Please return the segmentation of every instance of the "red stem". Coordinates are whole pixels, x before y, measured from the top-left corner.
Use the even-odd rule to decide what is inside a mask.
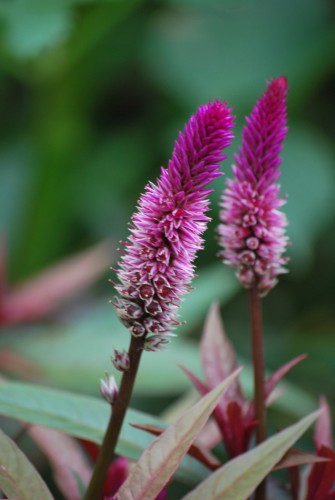
[[[251,324],[252,347],[252,351],[254,374],[254,394],[256,418],[258,422],[256,429],[256,443],[258,444],[262,442],[266,439],[266,411],[264,385],[264,357],[263,346],[262,323],[262,305],[260,296],[256,287],[254,287],[249,290],[249,300]],[[266,500],[266,481],[264,480],[257,488],[255,492],[255,500]]]

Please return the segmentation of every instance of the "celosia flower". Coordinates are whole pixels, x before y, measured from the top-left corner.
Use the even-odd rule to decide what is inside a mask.
[[[250,116],[246,118],[247,124],[244,128],[242,146],[235,158],[235,163],[233,167],[234,179],[228,179],[222,198],[221,224],[218,229],[220,245],[224,248],[220,255],[226,264],[237,269],[237,277],[246,288],[257,287],[261,295],[265,295],[277,282],[277,276],[287,271],[283,268],[287,261],[283,254],[288,244],[288,239],[285,235],[286,216],[278,210],[286,201],[278,197],[280,187],[276,182],[280,176],[279,167],[281,160],[279,156],[287,130],[286,121],[286,107],[287,81],[284,76],[271,81],[266,91],[256,104]]]
[[[116,287],[121,297],[116,299],[114,303],[121,321],[130,329],[132,336],[140,337],[148,335],[167,335],[177,323],[177,312],[181,298],[189,289],[190,282],[194,275],[193,261],[203,242],[201,236],[209,219],[205,214],[209,207],[208,195],[211,191],[206,185],[222,174],[218,171],[220,162],[226,157],[222,155],[222,150],[229,145],[232,137],[233,118],[225,103],[216,101],[201,107],[188,123],[176,142],[172,157],[166,169],[162,168],[157,184],[149,183],[139,201],[138,210],[132,218],[131,234],[126,243],[125,253],[121,259],[118,275],[120,282]]]

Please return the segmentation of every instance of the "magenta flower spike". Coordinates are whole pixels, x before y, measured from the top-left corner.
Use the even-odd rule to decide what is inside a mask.
[[[163,345],[174,326],[178,324],[177,317],[181,298],[190,288],[190,283],[194,275],[193,263],[197,251],[202,248],[203,241],[201,236],[210,220],[205,214],[209,208],[208,196],[211,191],[206,186],[220,175],[219,168],[220,162],[226,157],[222,155],[222,150],[230,144],[232,137],[233,118],[225,103],[217,101],[201,106],[187,124],[175,143],[173,154],[167,168],[162,168],[157,184],[149,183],[139,201],[137,212],[132,216],[131,233],[125,245],[125,252],[119,264],[118,276],[120,283],[115,286],[120,295],[113,303],[121,320],[130,330],[133,336],[147,338],[143,346],[149,350],[156,350]]]
[[[278,196],[280,188],[277,182],[280,175],[279,166],[281,162],[280,154],[287,131],[286,120],[286,111],[287,81],[284,76],[271,81],[262,97],[256,104],[250,116],[245,119],[247,123],[243,131],[242,146],[235,158],[235,164],[232,168],[235,179],[228,179],[222,198],[221,224],[218,228],[219,243],[223,250],[220,255],[226,265],[237,269],[237,277],[245,288],[257,287],[261,297],[274,287],[279,275],[286,272],[285,265],[288,259],[283,256],[289,241],[285,233],[287,219],[279,209],[286,201]]]

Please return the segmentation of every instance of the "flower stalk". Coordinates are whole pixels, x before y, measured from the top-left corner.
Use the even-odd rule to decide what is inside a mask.
[[[252,353],[254,376],[254,390],[255,416],[257,421],[256,432],[256,443],[259,444],[266,439],[266,415],[265,392],[264,369],[264,360],[262,316],[262,300],[256,287],[254,287],[248,290],[249,298],[250,319],[251,327],[251,335]],[[258,487],[255,492],[255,500],[264,500],[266,497],[266,481],[264,480]]]
[[[172,157],[166,169],[162,168],[157,184],[149,183],[138,204],[138,210],[132,218],[131,233],[125,245],[125,250],[120,260],[118,274],[119,282],[115,287],[119,295],[113,302],[120,320],[130,330],[131,340],[128,355],[115,350],[112,362],[117,369],[124,372],[117,398],[107,395],[113,402],[111,416],[85,500],[95,500],[100,497],[107,471],[113,456],[122,425],[130,400],[143,350],[160,351],[169,341],[173,329],[177,324],[178,311],[182,296],[189,291],[194,272],[194,262],[197,252],[203,245],[202,235],[210,218],[205,214],[209,208],[208,194],[212,191],[207,188],[208,184],[221,175],[219,171],[220,162],[226,157],[222,155],[222,150],[229,145],[232,137],[233,118],[225,103],[215,101],[199,108],[176,141]],[[112,391],[108,385],[103,387],[104,393]]]
[[[271,81],[265,92],[254,107],[243,130],[242,144],[237,155],[233,167],[234,178],[227,180],[221,203],[221,224],[218,229],[219,242],[223,249],[220,254],[225,264],[236,269],[236,276],[244,287],[248,289],[249,299],[254,377],[256,429],[256,440],[258,444],[266,439],[266,417],[264,375],[264,362],[262,328],[262,314],[261,297],[265,296],[276,284],[280,275],[286,272],[285,265],[288,259],[283,255],[288,244],[288,239],[284,232],[287,222],[286,217],[279,209],[286,201],[279,197],[280,186],[277,182],[280,175],[279,166],[281,162],[280,154],[287,131],[286,114],[287,81],[284,76]],[[266,499],[266,486],[264,481],[256,490],[255,499],[262,500]]]
[[[143,340],[132,336],[128,353],[130,362],[129,369],[123,373],[118,397],[113,405],[111,415],[101,448],[96,462],[91,480],[84,498],[84,500],[95,500],[101,497],[104,483],[108,469],[112,460],[125,415],[130,402],[131,397],[143,349]]]

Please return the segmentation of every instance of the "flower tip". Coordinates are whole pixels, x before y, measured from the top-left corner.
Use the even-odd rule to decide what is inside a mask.
[[[270,81],[268,88],[270,91],[277,92],[286,96],[288,85],[288,81],[286,76],[281,76],[277,78]]]
[[[287,130],[286,123],[286,109],[287,77],[282,76],[269,81],[265,92],[257,102],[251,114],[246,119],[246,125],[243,131],[242,146],[235,158],[235,163],[233,167],[234,179],[228,180],[221,204],[221,224],[218,229],[219,235],[219,243],[223,248],[221,255],[225,264],[237,268],[237,277],[245,288],[257,287],[263,297],[277,282],[277,276],[285,272],[283,265],[287,262],[282,255],[288,244],[284,229],[287,224],[286,217],[277,209],[284,203],[284,199],[278,198],[279,186],[276,182],[280,174],[278,168],[281,160],[279,156]]]
[[[227,101],[221,101],[220,99],[216,99],[213,101],[211,101],[200,107],[207,112],[212,112],[214,117],[217,119],[223,119],[228,121],[228,128],[233,128],[235,118],[232,114],[232,108],[228,107]],[[230,130],[226,132],[231,134],[231,138],[233,138],[233,134]]]
[[[288,80],[286,76],[279,76],[281,77],[277,78],[278,84],[279,85],[282,87],[286,88],[287,86],[287,84]]]

